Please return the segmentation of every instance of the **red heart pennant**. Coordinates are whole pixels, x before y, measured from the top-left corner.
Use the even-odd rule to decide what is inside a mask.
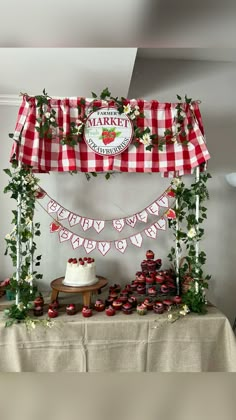
[[[35,191],[35,198],[37,199],[41,199],[45,197],[46,196],[46,192],[40,187]]]
[[[54,223],[53,221],[50,225],[50,231],[51,233],[58,232],[61,228],[60,224],[58,224],[58,223],[54,221]]]

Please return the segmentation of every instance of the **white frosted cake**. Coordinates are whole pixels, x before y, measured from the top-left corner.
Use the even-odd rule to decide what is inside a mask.
[[[96,270],[95,259],[91,258],[84,257],[83,259],[80,257],[78,261],[76,258],[70,258],[67,263],[65,277],[62,284],[69,286],[79,287],[92,285],[98,282],[98,278],[96,276]]]

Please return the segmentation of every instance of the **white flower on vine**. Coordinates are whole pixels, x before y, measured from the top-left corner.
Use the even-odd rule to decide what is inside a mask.
[[[25,277],[25,281],[28,283],[31,283],[33,281],[33,277],[30,273],[30,275],[28,275]]]
[[[131,112],[131,108],[130,104],[125,105],[123,106],[123,110],[125,114],[129,114]]]
[[[137,109],[136,111],[135,109],[134,114],[136,116],[140,115],[140,113]]]
[[[24,305],[23,302],[21,302],[17,305],[17,309],[21,311],[24,309]]]
[[[139,106],[137,105],[136,104],[134,108],[136,109],[134,110],[139,110]]]
[[[168,320],[172,320],[173,316],[172,314],[168,314]]]
[[[131,120],[134,120],[136,117],[134,113],[133,114],[129,114],[131,115],[129,116]]]
[[[183,307],[183,310],[187,313],[191,312],[190,311],[189,307],[185,304]]]
[[[16,241],[16,237],[12,236],[11,239],[12,241]]]
[[[144,134],[142,138],[140,138],[140,142],[144,144],[145,145],[150,145],[152,141],[149,135],[150,134]]]
[[[186,115],[184,111],[182,109],[179,114],[181,117],[185,117]]]
[[[171,182],[172,185],[176,187],[180,185],[181,181],[179,178],[173,178],[173,180]]]
[[[36,324],[33,320],[29,320],[28,323],[28,327],[34,329],[36,328]]]
[[[51,115],[50,112],[46,112],[45,115],[46,118],[49,119]]]
[[[188,238],[192,239],[193,238],[197,235],[196,229],[193,227],[191,228],[190,228],[187,234]]]
[[[55,122],[55,118],[53,117],[51,117],[50,120],[50,122]]]
[[[80,131],[83,127],[83,123],[77,126],[77,128],[78,132],[80,132]]]
[[[11,239],[11,235],[8,233],[5,237],[6,240],[10,240]]]

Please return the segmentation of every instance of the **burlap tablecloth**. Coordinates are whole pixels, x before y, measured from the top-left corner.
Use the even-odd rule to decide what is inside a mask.
[[[81,313],[70,317],[65,314],[60,315],[55,321],[55,326],[51,329],[38,326],[33,330],[28,331],[23,323],[5,329],[2,313],[0,317],[0,372],[105,372],[109,371],[116,372],[210,372],[215,371],[222,372],[236,372],[236,343],[234,334],[227,318],[214,307],[209,307],[207,315],[202,316],[191,314],[172,323],[167,320],[167,314],[161,315],[150,313],[142,317],[136,314],[128,315],[118,313],[113,317],[107,317],[104,312],[95,314],[90,318],[83,318]]]

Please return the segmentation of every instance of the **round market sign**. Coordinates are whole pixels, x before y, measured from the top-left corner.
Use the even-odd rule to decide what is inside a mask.
[[[131,142],[133,135],[133,126],[131,121],[125,113],[120,114],[115,107],[102,107],[90,114],[86,120],[84,132],[84,139],[88,146],[96,153],[100,155],[111,156],[115,156],[125,151]]]

